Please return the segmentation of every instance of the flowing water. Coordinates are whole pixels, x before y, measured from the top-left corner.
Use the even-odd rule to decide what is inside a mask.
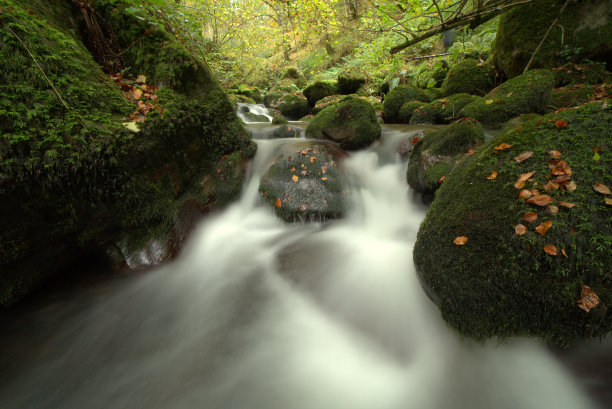
[[[522,338],[500,346],[476,344],[461,339],[442,322],[437,309],[424,294],[416,278],[411,254],[419,224],[427,210],[405,184],[405,163],[394,153],[399,143],[411,137],[404,132],[388,130],[380,145],[351,155],[343,165],[351,180],[349,215],[345,219],[322,225],[314,223],[289,225],[281,223],[258,199],[258,180],[278,146],[291,140],[262,140],[241,200],[219,214],[207,218],[177,261],[121,283],[95,302],[78,301],[70,318],[44,336],[49,337],[15,358],[2,360],[6,372],[0,376],[0,409],[74,408],[347,409],[475,409],[588,408],[592,405],[557,360],[542,346]],[[33,330],[32,337],[42,337]]]

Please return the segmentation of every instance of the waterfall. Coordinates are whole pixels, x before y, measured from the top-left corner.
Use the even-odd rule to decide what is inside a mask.
[[[275,218],[272,211],[261,204],[257,190],[259,179],[277,151],[287,140],[261,140],[240,202],[205,220],[176,261],[117,286],[105,299],[83,305],[39,347],[30,349],[12,368],[10,375],[0,376],[0,408],[78,408],[343,409],[485,409],[588,408],[593,406],[568,374],[544,347],[532,340],[517,339],[502,345],[480,344],[461,339],[441,321],[439,311],[424,294],[415,275],[411,251],[426,208],[405,183],[405,162],[394,153],[400,142],[411,136],[398,131],[384,133],[382,143],[353,155],[342,164],[352,182],[348,217],[323,225],[315,223],[286,225]]]
[[[272,122],[272,116],[269,112],[267,108],[262,104],[257,104],[237,103],[237,114],[240,119],[245,123]],[[248,113],[255,115],[263,116],[267,118],[267,121],[253,121],[248,117]]]

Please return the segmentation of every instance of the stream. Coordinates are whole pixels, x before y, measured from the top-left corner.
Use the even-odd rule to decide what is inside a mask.
[[[381,142],[366,150],[352,153],[342,164],[351,181],[349,212],[345,218],[327,223],[283,224],[259,201],[258,182],[279,146],[294,141],[289,139],[261,139],[239,202],[204,220],[176,261],[143,274],[103,283],[90,293],[66,297],[12,322],[0,343],[0,409],[162,408],[259,409],[533,409],[537,408],[584,409],[595,407],[580,385],[548,348],[532,340],[516,339],[504,344],[478,344],[461,338],[444,324],[435,305],[426,297],[415,275],[411,252],[426,209],[419,195],[409,190],[405,180],[406,162],[395,153],[399,144],[409,139],[415,130],[385,127]],[[48,316],[58,316],[51,326]]]

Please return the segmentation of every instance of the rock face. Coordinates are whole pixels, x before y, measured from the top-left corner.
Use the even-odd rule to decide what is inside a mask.
[[[385,95],[383,102],[383,118],[386,123],[402,123],[399,116],[400,109],[406,102],[415,101],[429,102],[429,99],[423,90],[409,85],[398,85]]]
[[[339,217],[345,212],[345,204],[346,182],[338,168],[337,161],[346,154],[329,144],[306,141],[302,141],[288,145],[272,164],[269,170],[262,179],[259,190],[265,202],[273,208],[278,217],[287,222],[314,221],[321,221]]]
[[[482,98],[467,105],[461,110],[460,115],[478,119],[484,124],[491,125],[501,124],[521,114],[534,113],[543,113],[547,111],[554,81],[553,74],[551,70],[536,69],[507,81],[490,92]]]
[[[612,122],[611,109],[595,103],[523,122],[521,127],[499,135],[463,159],[438,190],[419,232],[414,251],[414,259],[424,286],[437,298],[444,320],[464,335],[479,339],[527,335],[566,345],[577,338],[601,337],[612,331],[612,289],[609,272],[612,259],[612,231],[610,227],[610,206],[605,203],[606,196],[594,188],[598,183],[612,187],[612,150],[609,133]],[[586,285],[598,296],[598,304],[587,312],[579,307],[579,300],[583,300]],[[514,158],[527,151],[533,151],[533,156],[520,162]],[[530,223],[524,216],[532,211],[538,219]],[[464,245],[456,245],[455,239],[462,236],[468,237]],[[526,232],[520,236],[516,233],[518,224],[524,225]],[[536,188],[543,197],[527,199]],[[560,159],[552,159],[549,150],[562,153]],[[519,176],[533,172],[520,186]],[[497,179],[488,179],[493,171],[498,172]],[[593,147],[602,147],[595,158]],[[543,230],[548,221],[552,223],[548,231]]]
[[[442,85],[442,92],[443,96],[448,96],[460,93],[465,93],[482,96],[492,89],[495,84],[495,77],[492,65],[482,63],[474,59],[465,59],[450,68]]]
[[[569,2],[565,10],[537,53],[530,68],[553,68],[569,60],[577,61],[588,60],[606,62],[609,70],[612,63],[612,0],[595,0],[582,2]],[[558,16],[563,3],[555,0],[537,0],[512,9],[501,16],[494,48],[494,64],[510,78],[520,75],[549,27]]]
[[[347,150],[364,148],[368,146],[381,136],[381,128],[377,121],[376,114],[372,106],[367,102],[357,97],[348,97],[337,104],[329,105],[316,115],[309,124],[306,130],[306,136],[310,138],[324,139],[328,139],[338,143],[342,148]]]
[[[443,183],[443,179],[453,170],[460,158],[464,156],[469,150],[475,148],[483,142],[484,134],[482,126],[474,120],[466,119],[457,122],[445,129],[431,133],[425,136],[415,144],[410,156],[407,169],[407,181],[412,188],[422,193],[432,193]]]
[[[122,125],[138,106],[125,98],[120,90],[102,70],[88,51],[77,23],[82,13],[69,2],[55,0],[47,2],[6,0],[0,28],[0,76],[11,79],[0,83],[0,128],[4,142],[0,146],[0,210],[2,217],[0,232],[0,304],[11,304],[78,256],[120,241],[135,249],[152,238],[162,236],[169,230],[182,203],[193,199],[204,209],[225,205],[239,196],[242,164],[256,151],[231,104],[206,67],[191,57],[184,47],[158,25],[150,22],[147,14],[121,1],[95,1],[97,18],[103,18],[114,32],[126,66],[134,73],[145,75],[147,86],[158,86],[157,103],[164,111],[151,110],[135,134]],[[11,27],[34,55],[50,57],[38,59],[42,69],[51,78],[66,104],[52,91],[46,79],[32,64],[31,56],[6,27]],[[220,165],[232,167],[224,171]],[[138,40],[139,47],[130,47]]]

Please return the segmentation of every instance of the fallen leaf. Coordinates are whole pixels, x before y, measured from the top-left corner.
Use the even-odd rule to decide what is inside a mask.
[[[493,148],[496,150],[501,150],[508,149],[513,146],[506,143],[501,143],[501,144]]]
[[[498,175],[498,172],[497,171],[493,171],[490,176],[487,177],[487,179],[492,180],[492,179],[496,179]]]
[[[550,180],[545,184],[541,187],[547,192],[549,192],[560,189],[559,188],[559,184],[556,181]]]
[[[417,144],[420,140],[421,138],[417,136],[418,137],[413,137],[411,140],[411,144],[413,145]]]
[[[545,235],[548,230],[552,227],[553,222],[549,220],[542,223],[541,223],[535,228],[536,232],[543,236]]]
[[[558,255],[557,248],[553,245],[552,245],[549,244],[544,246],[544,252],[552,256],[556,256]]]
[[[534,171],[526,173],[520,175],[516,183],[514,184],[515,188],[520,189],[524,187],[525,186],[525,182],[536,172]]]
[[[526,200],[527,203],[535,204],[535,205],[544,207],[548,205],[553,202],[553,198],[547,195],[536,195]]]
[[[531,191],[527,190],[528,189],[523,189],[519,194],[519,198],[522,199],[526,199],[532,196],[532,195]]]
[[[556,120],[554,124],[556,128],[562,128],[567,126],[568,124],[567,122],[562,119]]]
[[[474,149],[470,149],[468,152],[469,155],[473,155],[475,152],[475,150]]]
[[[327,177],[323,177],[322,176],[321,180],[325,181],[329,179]]]
[[[440,177],[438,181],[438,183],[442,184],[440,183],[444,182],[445,178],[445,175],[444,175]]]
[[[290,171],[293,172],[295,172],[296,168],[295,167],[291,167]]]
[[[324,175],[327,171],[327,167],[326,166],[322,166],[321,169],[321,171]]]
[[[529,158],[533,155],[533,151],[527,151],[518,155],[518,156],[514,158],[516,162],[520,163]]]
[[[299,178],[297,175],[293,175],[292,178],[292,179],[294,182],[298,182]]]
[[[515,233],[517,236],[521,236],[525,234],[527,232],[527,228],[526,226],[522,224],[517,224],[519,225],[515,226]]]
[[[485,100],[485,104],[486,104],[488,105],[493,103],[495,101],[491,100]]]
[[[313,156],[311,156],[310,159],[310,163],[313,164],[316,159],[317,161],[317,158]]]
[[[594,153],[598,153],[602,151],[602,148],[599,146],[597,146],[593,148],[592,149]]]
[[[551,168],[551,174],[556,176],[560,176],[565,175],[571,176],[572,172],[571,168],[568,166],[567,162],[566,162],[562,160],[552,160],[548,162],[549,168]]]
[[[605,197],[605,201],[606,205],[611,206],[612,206],[612,198],[608,197]]]
[[[129,130],[133,132],[139,132],[140,130],[138,127],[137,123],[134,121],[130,122],[125,122],[121,124],[126,127]]]
[[[506,96],[508,97],[512,95],[513,93],[514,92],[509,92]]]
[[[464,245],[468,240],[469,239],[465,236],[458,236],[460,237],[456,237],[453,242],[456,245]]]
[[[146,82],[146,76],[141,74],[142,75],[138,75],[135,82],[139,84],[145,84]]]
[[[573,208],[575,205],[575,204],[570,202],[560,201],[559,204],[560,207],[563,207],[569,209]]]
[[[593,156],[593,161],[595,162],[599,162],[601,158],[599,154],[600,153],[595,152]]]
[[[523,217],[523,219],[529,223],[535,222],[538,218],[538,217],[537,213],[533,212],[528,212],[530,213],[526,213]]]
[[[554,216],[558,214],[559,210],[558,206],[550,205],[545,208],[545,214],[550,216]]]
[[[600,193],[605,195],[612,194],[612,192],[609,187],[606,186],[606,185],[599,183],[598,183],[593,186],[593,187],[596,192]]]
[[[556,150],[552,150],[550,151],[549,152],[549,157],[555,159],[557,159],[561,157],[562,155],[562,153]]]
[[[279,198],[277,198],[275,204],[277,208],[281,208],[282,206],[282,200]]]
[[[577,302],[579,307],[587,312],[588,312],[599,304],[599,298],[595,292],[589,287],[583,284],[582,283],[581,294],[581,298]]]
[[[563,248],[561,251],[563,255],[567,258],[568,258],[568,256],[565,250]]]

